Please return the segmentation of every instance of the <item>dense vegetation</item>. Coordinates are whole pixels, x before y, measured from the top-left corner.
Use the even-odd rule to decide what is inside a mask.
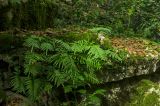
[[[110,28],[117,34],[124,34],[131,35],[140,34],[140,36],[146,36],[150,37],[153,36],[157,37],[159,35],[159,31],[160,25],[159,26],[160,17],[159,19],[160,13],[160,1],[158,0],[126,0],[122,1],[118,0],[93,0],[95,1],[89,0],[6,0],[4,1],[2,0],[0,5],[1,11],[5,18],[7,14],[6,19],[8,23],[2,20],[4,22],[0,22],[6,27],[4,28],[16,27],[24,29],[42,29],[50,27],[59,27],[64,26],[69,24],[73,24],[85,26],[91,26],[104,25]]]
[[[116,106],[160,106],[160,88],[156,81],[154,82],[146,80],[139,81],[139,79],[134,79],[131,84],[126,86],[127,100],[118,101],[119,89],[117,91],[115,82],[130,77],[132,77],[146,73],[156,72],[158,69],[160,47],[159,43],[160,37],[160,0],[0,0],[0,72],[1,83],[0,90],[0,100],[1,105],[13,106],[18,104],[18,106],[99,106],[103,105]],[[120,85],[122,88],[126,85]],[[140,82],[135,84],[134,81]]]

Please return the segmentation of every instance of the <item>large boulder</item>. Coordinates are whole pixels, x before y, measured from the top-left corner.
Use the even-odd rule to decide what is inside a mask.
[[[150,74],[156,72],[160,65],[159,59],[147,59],[143,58],[145,59],[137,59],[133,61],[134,60],[130,60],[130,59],[125,61],[125,63],[115,63],[111,66],[109,66],[107,65],[99,75],[101,80],[102,78],[103,82],[108,82],[117,81],[131,77],[137,76]]]

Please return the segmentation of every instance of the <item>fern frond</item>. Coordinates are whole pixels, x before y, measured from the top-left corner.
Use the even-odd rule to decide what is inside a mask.
[[[91,45],[93,44],[91,43],[89,43],[89,42],[85,40],[80,40],[82,41],[77,41],[73,43],[72,44],[72,48],[71,46],[72,50],[76,53],[77,52],[83,52],[89,50]]]
[[[66,51],[64,52],[68,51],[71,51],[71,46],[70,48],[69,44],[66,43],[61,40],[56,39],[52,39],[53,42],[56,47],[55,46],[56,51],[64,51],[62,52]]]
[[[36,36],[30,36],[32,37],[28,37],[25,41],[24,45],[32,48],[39,48],[40,43],[38,39],[36,38],[34,37]]]
[[[106,90],[102,89],[98,89],[91,95],[93,96],[97,95],[101,95],[105,96],[105,94]]]
[[[72,56],[66,53],[59,53],[61,54],[57,54],[52,57],[53,61],[54,61],[54,65],[58,67],[56,68],[58,68],[64,71],[67,71],[71,69],[72,70],[78,71],[78,69],[75,64],[73,59]]]
[[[99,60],[90,58],[87,58],[86,60],[86,64],[89,71],[94,71],[95,69],[98,70],[102,67]]]
[[[44,42],[42,43],[41,44],[40,49],[46,52],[46,56],[47,54],[48,51],[53,51],[54,49],[53,45],[49,43],[45,42]]]
[[[89,57],[94,59],[98,59],[105,60],[106,58],[106,54],[105,50],[101,49],[99,45],[94,45],[93,47],[92,45],[88,53]]]
[[[52,58],[54,66],[56,66],[57,69],[60,69],[61,72],[59,74],[63,74],[61,75],[65,74],[65,78],[67,75],[68,80],[72,81],[72,83],[75,83],[76,76],[79,74],[79,71],[76,64],[75,63],[75,62],[71,55],[70,55],[66,53],[62,53],[60,54],[54,55]],[[58,71],[57,73],[58,75]]]
[[[44,51],[48,50],[52,51],[53,49],[53,45],[49,43],[44,42],[42,43],[41,44],[40,49],[44,50]]]
[[[25,62],[31,64],[32,64],[38,61],[44,61],[44,59],[42,55],[35,53],[27,52],[25,56]]]
[[[61,85],[62,85],[69,80],[68,76],[64,73],[59,71],[60,70],[56,70],[54,71],[50,71],[48,75],[48,77],[50,81],[54,81],[54,83],[57,87]]]
[[[89,85],[90,83],[94,84],[99,84],[100,82],[95,73],[92,72],[88,73],[85,72],[84,74],[86,82],[87,80]]]
[[[26,83],[25,83],[27,91],[28,96],[33,100],[34,100],[34,101],[39,99],[41,90],[41,81],[38,79],[33,78],[29,77],[27,78],[26,79]]]
[[[122,61],[122,59],[118,53],[117,53],[113,50],[114,51],[110,50],[106,50],[107,58],[108,56],[111,60],[116,61]]]
[[[25,74],[27,74],[35,76],[40,72],[42,68],[40,63],[35,63],[33,64],[26,64],[25,67]]]
[[[17,73],[12,77],[11,84],[13,87],[13,89],[17,91],[17,92],[24,93],[25,91],[24,77],[22,77],[18,74]]]

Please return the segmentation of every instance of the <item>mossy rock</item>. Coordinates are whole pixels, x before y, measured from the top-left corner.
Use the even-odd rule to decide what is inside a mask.
[[[128,104],[127,102],[125,106],[160,106],[160,85],[152,82],[153,81],[146,80],[142,80],[134,89],[134,90],[131,95],[131,100]]]
[[[62,39],[65,41],[71,42],[81,40],[95,41],[96,41],[97,35],[93,33],[89,32],[70,32],[60,37]]]

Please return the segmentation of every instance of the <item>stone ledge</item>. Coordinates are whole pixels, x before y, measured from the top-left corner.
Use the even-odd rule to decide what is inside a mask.
[[[106,83],[107,82],[117,81],[128,78],[136,76],[145,75],[147,75],[155,72],[159,70],[156,70],[160,67],[160,63],[159,59],[155,59],[147,60],[142,59],[140,60],[128,63],[127,62],[123,64],[120,64],[116,63],[112,66],[105,66],[105,67],[101,73],[99,74],[98,75],[98,76],[102,81]]]

